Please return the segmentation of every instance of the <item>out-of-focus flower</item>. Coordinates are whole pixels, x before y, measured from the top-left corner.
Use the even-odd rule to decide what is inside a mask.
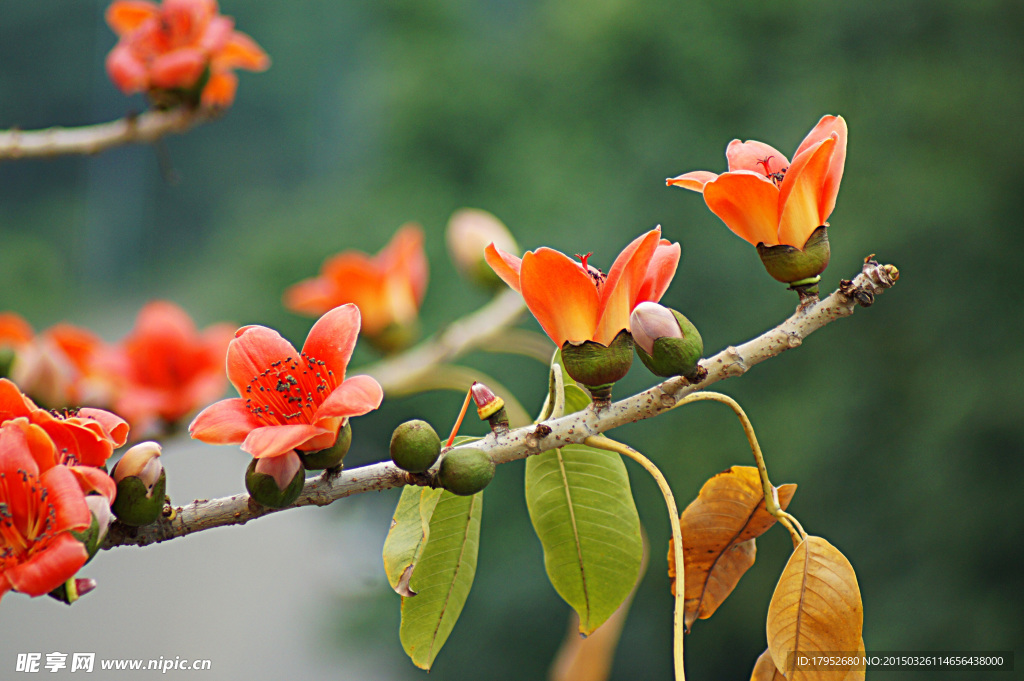
[[[76,478],[68,468],[54,464],[57,457],[53,443],[42,429],[22,417],[0,425],[0,597],[12,589],[33,596],[44,595],[72,578],[89,557],[85,546],[72,535],[72,531],[83,531],[90,527],[92,516]]]
[[[148,430],[158,419],[172,424],[223,396],[227,384],[223,371],[225,354],[235,330],[228,324],[212,325],[200,333],[187,313],[175,304],[164,301],[152,301],[140,311],[133,330],[119,343],[108,350],[101,363],[114,389],[113,409],[130,422],[136,431]]]
[[[359,332],[360,312],[355,305],[347,304],[332,309],[314,324],[300,353],[274,330],[260,326],[247,326],[238,330],[227,351],[227,375],[242,397],[223,400],[208,407],[196,417],[188,429],[193,438],[212,444],[240,444],[242,449],[257,458],[284,456],[294,451],[313,452],[331,448],[350,417],[362,415],[377,408],[383,399],[383,392],[377,381],[368,376],[344,377]]]
[[[465,208],[454,212],[448,223],[446,231],[446,242],[450,257],[457,268],[464,276],[479,284],[487,286],[500,285],[500,281],[486,262],[484,252],[487,246],[493,243],[495,247],[507,253],[519,253],[518,246],[506,226],[491,213],[477,209]]]
[[[847,124],[841,116],[826,115],[808,134],[798,148],[791,162],[775,148],[761,142],[733,140],[727,147],[728,171],[720,175],[706,171],[693,171],[667,180],[667,184],[701,192],[709,208],[737,235],[756,246],[769,273],[778,280],[790,283],[819,275],[828,264],[829,252],[826,230],[827,220],[834,208],[845,164],[847,141]]]
[[[579,343],[590,340],[608,346],[621,330],[630,330],[630,314],[637,304],[646,301],[658,301],[667,289],[674,275],[680,255],[680,245],[662,239],[659,227],[636,239],[623,250],[606,275],[587,262],[590,255],[580,256],[578,262],[555,250],[545,247],[526,253],[522,260],[491,245],[486,248],[486,261],[508,285],[522,294],[527,305],[549,337],[561,348],[566,342]]]
[[[144,0],[116,0],[106,11],[107,22],[119,37],[119,42],[107,57],[107,71],[114,83],[125,93],[146,92],[157,102],[166,105],[179,103],[200,104],[205,107],[228,107],[233,101],[237,87],[236,68],[261,72],[270,66],[269,57],[251,37],[234,29],[234,19],[220,15],[216,0],[166,0],[160,5]]]
[[[284,300],[286,307],[301,314],[318,316],[342,304],[352,303],[358,306],[362,315],[362,332],[377,345],[389,350],[408,341],[411,335],[408,330],[414,327],[427,285],[428,266],[424,250],[424,233],[418,225],[410,223],[399,229],[390,242],[378,255],[372,256],[356,251],[345,251],[330,258],[323,263],[320,276],[299,282],[285,291]]]
[[[7,421],[23,418],[40,427],[49,437],[56,447],[57,463],[70,466],[81,465],[89,467],[102,467],[115,448],[125,444],[129,431],[129,425],[117,415],[101,409],[85,408],[59,413],[46,411],[37,407],[33,401],[22,393],[16,384],[7,379],[0,379],[0,424]]]
[[[23,391],[49,408],[60,408],[85,405],[96,406],[107,406],[111,399],[110,387],[103,375],[96,370],[96,360],[104,352],[105,344],[97,335],[86,329],[62,322],[48,329],[17,349],[15,358],[10,369],[10,376]]]

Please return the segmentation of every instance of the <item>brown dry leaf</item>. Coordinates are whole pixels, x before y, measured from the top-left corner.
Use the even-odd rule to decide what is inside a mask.
[[[759,473],[754,466],[734,466],[710,479],[703,486],[698,496],[684,511],[681,517],[686,575],[684,624],[688,633],[694,620],[709,618],[735,587],[742,576],[754,562],[756,550],[754,539],[772,526],[777,520],[766,511]],[[776,488],[779,506],[785,510],[795,492],[796,484],[787,484]],[[669,543],[669,575],[672,580],[672,592],[675,593],[675,566],[673,543]]]
[[[750,681],[786,681],[785,677],[782,672],[778,670],[771,655],[769,650],[766,649],[757,660],[753,669]]]
[[[783,665],[788,665],[787,656],[796,651],[802,653],[849,654],[863,651],[863,607],[855,572],[846,557],[822,537],[810,536],[795,549],[780,578],[769,607],[766,629],[769,649],[774,660],[781,660]],[[795,669],[787,674],[789,681],[833,681],[863,679],[863,671],[816,670]]]

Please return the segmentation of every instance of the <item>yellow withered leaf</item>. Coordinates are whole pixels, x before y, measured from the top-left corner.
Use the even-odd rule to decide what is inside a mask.
[[[750,681],[786,681],[785,677],[781,671],[777,668],[771,656],[770,651],[766,649],[757,660],[753,669]]]
[[[754,539],[769,529],[777,520],[766,511],[760,478],[756,467],[734,466],[710,479],[702,487],[697,498],[685,509],[681,517],[685,568],[685,609],[684,624],[688,633],[694,620],[709,618],[732,591],[744,573],[754,563],[756,551]],[[796,484],[787,484],[776,488],[779,505],[785,510],[795,493]],[[670,540],[669,553],[669,574],[674,595],[676,574],[673,546]]]
[[[790,671],[790,656],[795,653],[802,655],[825,654],[829,656],[863,653],[863,607],[855,572],[846,557],[822,537],[810,536],[796,547],[780,578],[769,606],[766,629],[769,651],[779,667],[786,670],[788,681],[853,681],[864,677],[864,671],[839,668],[808,669],[798,666]]]

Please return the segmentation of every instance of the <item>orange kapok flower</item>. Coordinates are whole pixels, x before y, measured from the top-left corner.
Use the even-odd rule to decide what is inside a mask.
[[[165,301],[151,301],[140,311],[133,330],[107,353],[102,365],[115,389],[114,410],[129,421],[135,429],[146,429],[159,419],[171,424],[222,397],[227,385],[223,370],[225,353],[235,330],[228,324],[217,324],[199,332],[190,316],[175,304]]]
[[[346,304],[329,311],[314,324],[300,353],[274,330],[261,326],[248,326],[238,329],[227,350],[227,375],[242,397],[219,401],[208,407],[197,416],[188,429],[192,437],[211,444],[240,444],[242,449],[258,459],[285,455],[294,451],[309,452],[324,450],[334,445],[349,418],[365,414],[377,408],[383,399],[383,391],[375,379],[364,375],[345,378],[345,373],[359,333],[360,313],[356,305]]]
[[[120,39],[107,58],[107,71],[116,86],[125,93],[146,92],[157,101],[166,101],[171,92],[191,104],[200,103],[205,107],[228,107],[233,101],[238,84],[234,68],[261,71],[269,67],[269,57],[250,36],[234,30],[234,19],[220,15],[216,0],[166,0],[160,5],[144,0],[115,0],[106,11],[106,20]],[[189,101],[189,93],[201,87],[201,93],[192,93]]]
[[[286,290],[284,296],[284,305],[293,311],[316,317],[341,304],[353,303],[359,307],[362,315],[362,331],[369,339],[379,339],[389,327],[406,328],[414,324],[425,293],[428,277],[428,266],[424,249],[424,233],[418,225],[410,223],[400,228],[386,247],[373,257],[357,251],[345,251],[330,258],[323,263],[320,276],[299,282]]]
[[[101,409],[89,408],[59,412],[51,412],[41,409],[29,398],[23,394],[16,384],[7,379],[0,379],[0,424],[23,417],[30,423],[39,426],[49,437],[56,447],[56,463],[70,466],[81,465],[89,467],[102,467],[115,448],[124,444],[127,439],[129,427],[125,421],[113,413]]]
[[[555,250],[545,247],[526,253],[522,259],[502,251],[491,244],[485,251],[486,261],[510,287],[522,294],[527,305],[549,337],[561,348],[566,342],[577,344],[590,340],[607,347],[622,330],[630,330],[630,313],[640,302],[660,300],[674,276],[680,256],[680,244],[661,239],[660,226],[630,243],[616,259],[607,275],[587,263],[590,253],[576,261]]]
[[[95,406],[108,406],[111,397],[109,385],[96,366],[96,361],[106,346],[101,338],[89,330],[66,323],[60,323],[46,330],[18,349],[9,374],[13,381],[40,403],[50,408],[86,405]]]
[[[86,530],[91,525],[92,517],[76,477],[69,468],[54,463],[56,456],[54,444],[42,429],[21,417],[0,425],[0,597],[11,589],[33,596],[44,595],[74,576],[88,558],[87,549],[70,532]]]
[[[826,115],[809,133],[798,147],[791,163],[781,152],[762,142],[733,140],[727,147],[728,172],[718,175],[708,171],[693,171],[667,180],[667,184],[702,192],[708,206],[733,232],[753,245],[763,244],[767,246],[786,245],[802,249],[814,231],[826,222],[834,207],[845,164],[847,141],[847,124],[841,116]]]

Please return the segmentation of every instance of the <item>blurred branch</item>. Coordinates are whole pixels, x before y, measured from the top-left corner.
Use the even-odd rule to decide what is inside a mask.
[[[376,379],[387,393],[404,393],[413,388],[423,374],[430,372],[432,367],[449,361],[476,348],[488,349],[488,343],[498,335],[508,333],[507,327],[517,321],[525,307],[520,295],[512,290],[505,290],[485,306],[467,316],[456,321],[413,348],[394,357],[360,368],[358,373],[365,373]]]
[[[581,443],[587,438],[631,422],[652,417],[672,408],[683,397],[724,379],[744,375],[752,366],[800,345],[805,337],[829,323],[852,314],[857,306],[870,307],[877,295],[894,285],[900,273],[892,266],[869,261],[852,281],[843,281],[837,291],[817,303],[802,307],[780,325],[739,346],[731,346],[701,362],[708,375],[694,385],[677,376],[595,412],[593,408],[504,433],[497,437],[493,434],[467,445],[485,450],[496,463],[506,463],[571,443]],[[276,511],[252,502],[245,493],[219,499],[198,501],[177,509],[173,519],[162,518],[152,525],[136,529],[115,523],[108,534],[104,548],[122,545],[147,545],[215,527],[241,524]],[[291,507],[329,504],[338,499],[360,493],[408,485],[431,486],[434,482],[434,473],[410,474],[387,461],[333,474],[326,473],[307,480],[302,494]],[[481,337],[466,333],[473,327],[470,320],[480,323],[489,318],[503,319],[522,308],[515,293],[515,307],[505,293],[488,306],[452,326],[433,341],[428,341],[418,348],[426,358],[432,355],[447,357],[454,348],[470,346]],[[406,364],[408,354],[376,365],[378,373],[374,374],[383,385],[385,376],[392,381],[391,391],[404,373],[389,373],[403,366],[409,371],[425,365]],[[450,345],[440,342],[451,334]]]
[[[114,147],[128,144],[153,142],[168,134],[182,133],[215,117],[210,111],[179,108],[168,111],[152,111],[137,115],[130,115],[112,122],[71,128],[55,127],[39,130],[24,131],[15,129],[0,131],[0,161],[27,158],[38,158],[80,154],[95,154]]]

